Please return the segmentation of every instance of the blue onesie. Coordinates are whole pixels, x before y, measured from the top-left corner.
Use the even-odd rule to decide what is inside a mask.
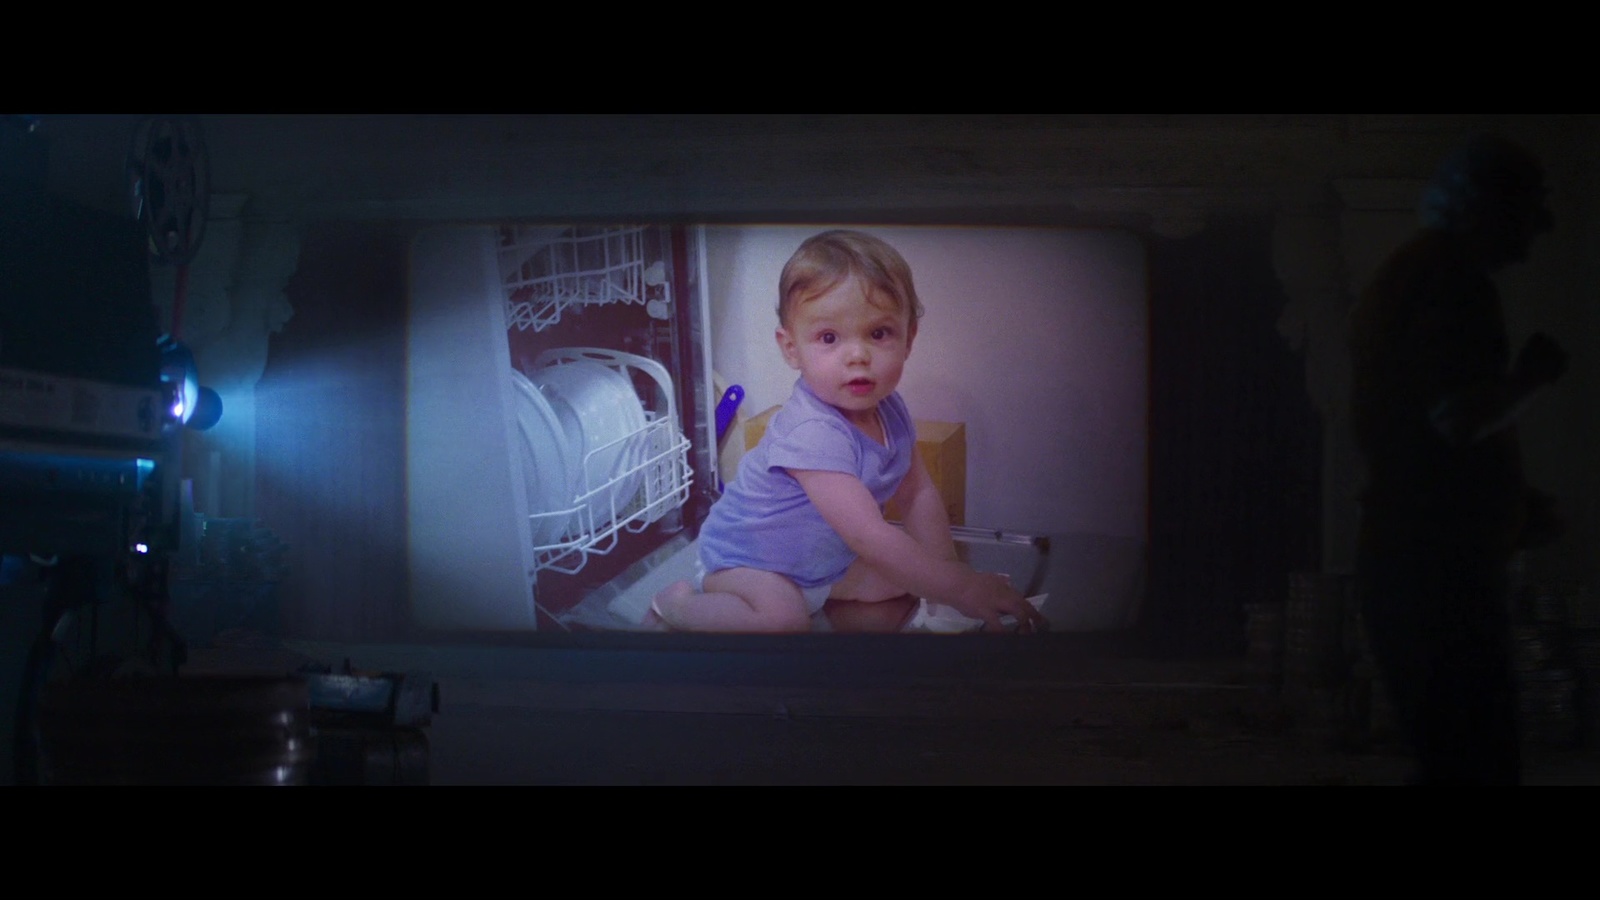
[[[742,458],[735,478],[711,509],[699,535],[700,560],[705,573],[741,566],[779,573],[791,578],[804,592],[813,613],[823,605],[829,587],[841,578],[857,556],[825,521],[789,469],[847,472],[861,479],[880,507],[890,499],[910,470],[915,448],[915,427],[906,404],[896,391],[878,405],[888,446],[880,445],[815,395],[800,378],[789,399],[774,416],[760,442]]]

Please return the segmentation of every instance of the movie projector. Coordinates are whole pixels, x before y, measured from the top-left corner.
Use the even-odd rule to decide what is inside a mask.
[[[116,737],[123,750],[78,753],[95,742],[78,715],[56,729],[65,738],[50,770],[39,742],[51,712],[50,691],[121,678],[135,671],[174,676],[185,660],[185,644],[166,619],[170,557],[177,550],[181,432],[214,426],[223,412],[216,392],[205,387],[178,330],[186,268],[199,246],[207,214],[208,173],[204,142],[196,121],[156,116],[139,122],[127,160],[133,216],[119,216],[86,207],[46,191],[46,140],[36,116],[6,116],[0,124],[0,555],[0,584],[31,584],[42,591],[41,627],[29,646],[17,702],[13,750],[17,782],[64,781],[68,772],[115,772],[142,753],[126,731]],[[171,327],[160,328],[152,297],[151,265],[179,267]]]

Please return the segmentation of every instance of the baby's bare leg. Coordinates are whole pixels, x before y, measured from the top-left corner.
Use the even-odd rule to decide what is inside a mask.
[[[865,561],[858,558],[847,571],[844,577],[834,585],[824,610],[834,630],[840,632],[898,632],[914,611],[918,601]]]
[[[640,624],[644,630],[655,631],[672,630],[657,610],[663,602],[670,603],[681,597],[693,595],[697,592],[689,580],[678,580],[665,587],[655,595]]]
[[[811,625],[803,594],[791,580],[775,573],[746,568],[735,568],[708,574],[704,580],[704,593],[697,593],[684,582],[674,583],[656,596],[654,606],[667,626],[675,630],[733,632],[769,632],[810,631]]]
[[[829,594],[830,599],[850,600],[871,603],[897,599],[906,593],[905,589],[897,585],[862,558],[856,558],[840,581],[834,584]]]

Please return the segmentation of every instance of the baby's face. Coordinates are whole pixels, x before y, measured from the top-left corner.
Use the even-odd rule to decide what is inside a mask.
[[[852,276],[813,299],[800,303],[791,311],[789,327],[777,330],[777,341],[788,364],[797,370],[814,393],[859,424],[872,422],[877,404],[897,388],[912,342],[909,313],[895,311],[890,305],[870,303],[863,285]]]

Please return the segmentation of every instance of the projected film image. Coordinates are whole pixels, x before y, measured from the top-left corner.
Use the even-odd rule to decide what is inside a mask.
[[[1136,236],[1111,230],[834,225],[540,225],[447,226],[422,233],[412,247],[407,354],[406,473],[410,608],[423,627],[467,631],[959,631],[984,625],[939,601],[972,571],[1006,576],[1056,630],[1119,628],[1132,621],[1145,539],[1148,347],[1145,248]],[[819,504],[812,471],[848,476],[860,493]]]

